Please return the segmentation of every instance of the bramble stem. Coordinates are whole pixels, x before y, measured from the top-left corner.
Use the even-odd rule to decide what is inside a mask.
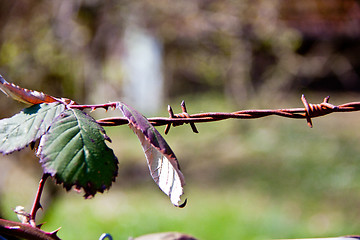
[[[61,240],[57,235],[58,229],[52,232],[46,232],[38,228],[35,228],[28,224],[20,223],[2,219],[0,219],[0,235],[4,235],[13,236],[23,239],[35,240]]]
[[[39,185],[36,196],[34,200],[34,201],[30,214],[30,224],[34,227],[36,227],[35,218],[36,218],[36,214],[38,210],[38,209],[42,208],[40,201],[44,186],[47,179],[50,175],[46,173],[44,173],[39,183]]]
[[[66,105],[70,108],[78,109],[80,110],[89,109],[94,110],[100,108],[104,108],[102,109],[108,110],[110,108],[116,108],[116,107],[119,102],[111,102],[109,103],[102,104],[88,105]]]

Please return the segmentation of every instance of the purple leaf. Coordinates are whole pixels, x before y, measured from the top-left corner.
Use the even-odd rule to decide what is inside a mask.
[[[183,194],[183,187],[185,184],[184,177],[180,169],[179,164],[175,155],[169,146],[161,135],[145,117],[131,107],[123,103],[119,103],[117,107],[120,109],[129,122],[130,127],[138,137],[140,141],[146,157],[151,176],[155,182],[163,192],[169,196],[172,203],[176,206],[181,207],[185,206],[186,200],[183,204],[179,204],[181,195]]]

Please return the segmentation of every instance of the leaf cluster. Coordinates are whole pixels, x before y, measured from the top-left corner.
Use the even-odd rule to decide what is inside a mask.
[[[39,142],[36,154],[39,158],[44,173],[52,176],[58,184],[62,184],[66,190],[83,190],[85,198],[92,197],[98,192],[103,192],[109,189],[116,178],[118,173],[118,160],[112,149],[107,146],[106,141],[111,142],[104,129],[95,119],[85,112],[86,107],[78,105],[72,100],[61,98],[57,98],[35,91],[24,89],[8,82],[0,74],[1,88],[3,92],[17,100],[32,105],[12,117],[0,120],[0,153],[7,154],[21,150],[28,146],[34,146],[35,142]],[[162,191],[170,197],[172,203],[176,206],[183,206],[179,204],[185,182],[175,155],[162,136],[146,118],[130,106],[121,102],[115,102],[110,105],[122,113],[128,121],[130,127],[136,134],[140,141],[147,160],[151,176]],[[105,105],[98,105],[98,107],[105,107]]]

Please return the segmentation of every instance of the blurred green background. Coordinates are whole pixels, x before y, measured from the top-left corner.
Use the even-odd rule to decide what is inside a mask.
[[[188,113],[211,112],[230,112],[247,109],[303,107],[299,97],[305,93],[309,102],[318,103],[327,95],[331,95],[330,103],[337,104],[360,100],[360,7],[357,1],[343,0],[306,0],[297,2],[282,0],[231,1],[211,0],[187,1],[86,1],[17,0],[13,1],[0,1],[0,73],[9,81],[29,89],[40,90],[52,95],[70,98],[80,103],[92,104],[123,100],[138,109],[148,117],[167,116],[166,105],[170,104],[176,113],[180,111],[180,100],[186,100]],[[360,234],[360,163],[360,136],[359,113],[338,113],[313,120],[314,128],[310,129],[305,121],[274,117],[252,120],[228,120],[214,123],[198,124],[199,134],[192,133],[189,126],[172,128],[166,139],[179,159],[187,184],[185,189],[188,205],[183,209],[174,208],[168,199],[151,180],[140,145],[135,135],[125,126],[105,129],[113,141],[109,146],[113,148],[120,162],[119,176],[109,192],[96,195],[94,199],[84,200],[81,194],[73,192],[68,193],[52,181],[47,183],[38,222],[46,222],[43,229],[50,231],[62,227],[58,235],[64,239],[97,239],[104,232],[110,232],[116,240],[162,231],[180,231],[201,239],[255,239],[321,237]],[[30,209],[41,174],[41,167],[31,149],[3,156],[0,162],[0,217],[16,220],[16,215],[12,211],[18,204]],[[9,117],[25,106],[2,95],[0,117]],[[98,110],[91,114],[96,118],[119,116],[119,112]]]

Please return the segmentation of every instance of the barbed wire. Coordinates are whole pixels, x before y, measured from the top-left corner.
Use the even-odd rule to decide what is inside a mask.
[[[303,94],[301,98],[304,108],[273,109],[253,110],[243,110],[229,113],[223,112],[210,112],[204,113],[188,114],[185,104],[185,101],[182,101],[181,106],[182,112],[178,114],[174,114],[170,104],[168,107],[169,117],[158,117],[148,118],[149,122],[155,126],[166,125],[165,134],[169,132],[171,126],[176,127],[185,124],[190,124],[193,132],[198,133],[195,123],[199,123],[219,121],[227,119],[252,119],[265,117],[273,115],[282,117],[300,119],[306,119],[308,126],[313,127],[311,118],[319,117],[336,112],[345,112],[360,111],[360,102],[351,102],[336,106],[329,103],[330,96],[327,96],[320,104],[312,104],[307,101]],[[105,118],[96,121],[103,126],[116,126],[128,124],[127,118],[117,117]]]

